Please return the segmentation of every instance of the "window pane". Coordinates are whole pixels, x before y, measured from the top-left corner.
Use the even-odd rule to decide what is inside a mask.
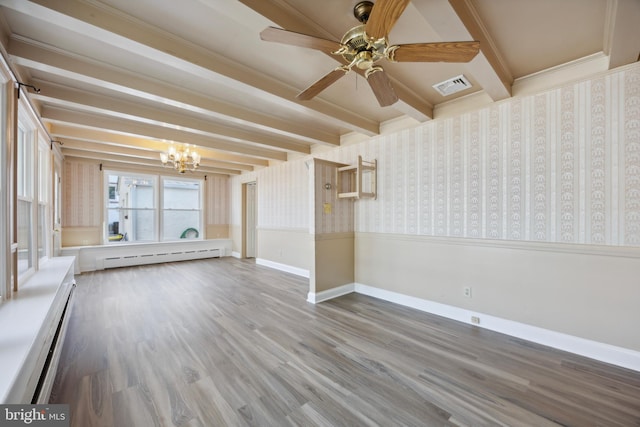
[[[200,227],[201,221],[200,200],[201,196],[200,185],[200,181],[192,180],[183,180],[165,179],[163,182],[163,192],[162,194],[163,206],[162,218],[163,240],[191,239],[200,237]]]
[[[60,177],[58,172],[56,169],[54,176],[54,193],[53,197],[54,205],[54,219],[53,221],[55,225],[61,224],[60,201],[60,195],[61,197],[60,188]]]
[[[169,180],[164,180],[163,189],[163,209],[200,209],[200,181]]]
[[[20,275],[32,267],[32,249],[31,245],[32,237],[32,205],[30,201],[18,200],[17,211],[17,223],[18,263],[18,275]]]
[[[49,150],[39,149],[38,152],[39,183],[38,188],[38,200],[41,202],[49,202],[50,184],[50,163]]]
[[[108,242],[113,243],[121,242],[158,241],[157,233],[156,214],[157,210],[156,204],[156,179],[150,176],[123,174],[109,174],[106,192],[107,206]]]
[[[18,131],[17,156],[17,176],[18,197],[31,198],[33,197],[32,183],[33,182],[32,157],[33,146],[29,142],[28,134],[23,129],[19,128]]]
[[[121,208],[146,209],[154,209],[154,182],[152,178],[142,176],[114,175],[109,175],[109,194],[107,195],[110,207],[115,203]]]
[[[156,237],[155,210],[117,209],[108,209],[108,222],[109,242],[156,241]]]
[[[17,187],[18,191],[17,218],[15,218],[17,227],[17,236],[15,236],[18,246],[18,277],[33,267],[34,257],[34,232],[38,225],[33,225],[33,185],[35,173],[33,166],[33,156],[34,146],[31,142],[30,133],[19,126],[18,130],[17,153]]]
[[[39,205],[38,203],[37,234],[37,250],[38,258],[42,258],[49,255],[47,250],[48,240],[47,231],[49,230],[48,205],[50,198],[50,153],[49,148],[41,142],[38,148],[38,183],[37,190]]]
[[[200,211],[172,210],[165,210],[163,213],[163,234],[164,240],[171,240],[197,238],[200,237],[200,232],[199,228],[200,220]]]
[[[37,234],[38,240],[38,258],[41,258],[47,255],[46,251],[47,237],[46,232],[47,228],[47,205],[41,203],[38,210],[38,227]]]

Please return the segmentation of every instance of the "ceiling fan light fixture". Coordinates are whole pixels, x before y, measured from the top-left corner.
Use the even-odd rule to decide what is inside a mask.
[[[362,51],[357,54],[356,63],[357,68],[362,69],[360,70],[365,70],[371,67],[374,62],[373,55],[368,51]]]

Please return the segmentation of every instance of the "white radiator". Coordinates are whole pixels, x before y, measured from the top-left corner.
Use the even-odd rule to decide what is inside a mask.
[[[145,252],[116,256],[110,256],[97,260],[100,267],[105,269],[129,266],[169,262],[209,258],[220,257],[221,253],[220,248],[209,248],[185,250],[178,250],[168,251],[164,248],[156,248],[156,251]]]

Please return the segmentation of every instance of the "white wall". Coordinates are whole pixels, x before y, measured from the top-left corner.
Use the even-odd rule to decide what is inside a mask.
[[[452,307],[473,311],[484,326],[486,315],[640,352],[640,337],[637,330],[640,319],[638,304],[640,300],[640,252],[635,248],[538,243],[480,239],[467,239],[368,233],[356,235],[356,282]],[[465,297],[463,293],[464,287],[471,287],[471,298]],[[471,314],[457,320],[471,322]]]

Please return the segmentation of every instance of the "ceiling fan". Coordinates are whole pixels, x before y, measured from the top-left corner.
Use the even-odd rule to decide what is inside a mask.
[[[262,40],[315,49],[331,55],[342,56],[345,65],[337,67],[297,95],[296,98],[302,100],[310,100],[354,68],[360,74],[366,78],[380,105],[384,107],[394,104],[398,99],[388,76],[377,62],[384,58],[392,62],[467,62],[474,58],[479,51],[479,42],[448,42],[390,45],[387,36],[411,0],[377,0],[375,5],[370,1],[361,1],[355,5],[353,14],[362,24],[347,31],[340,42],[320,38],[273,27],[268,27],[260,33]]]

